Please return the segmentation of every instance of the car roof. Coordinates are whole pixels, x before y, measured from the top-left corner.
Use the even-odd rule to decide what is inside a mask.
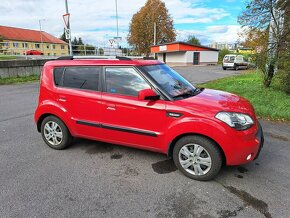
[[[55,60],[46,62],[45,66],[50,66],[54,67],[67,66],[138,66],[157,65],[162,64],[164,63],[156,60],[141,60],[136,59],[128,60],[108,59],[74,59],[72,60]]]

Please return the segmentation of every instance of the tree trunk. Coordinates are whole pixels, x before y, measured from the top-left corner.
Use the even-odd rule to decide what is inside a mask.
[[[265,76],[264,74],[264,79],[263,83],[265,88],[266,88],[270,87],[275,71],[275,66],[272,64],[270,64],[266,69]]]

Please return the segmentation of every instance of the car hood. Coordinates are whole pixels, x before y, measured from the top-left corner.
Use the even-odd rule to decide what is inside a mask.
[[[204,89],[202,92],[195,96],[178,101],[178,104],[181,104],[185,108],[190,110],[199,111],[203,113],[210,113],[211,116],[221,111],[234,112],[244,113],[251,115],[254,119],[256,118],[254,109],[250,102],[244,98],[234,94],[226,92],[216,90],[208,89]]]

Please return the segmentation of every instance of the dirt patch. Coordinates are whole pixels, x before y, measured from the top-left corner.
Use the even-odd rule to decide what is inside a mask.
[[[244,208],[245,207],[240,207],[236,210],[231,211],[229,210],[222,210],[217,212],[218,215],[220,215],[220,218],[224,218],[233,217],[237,216],[238,212],[243,210]]]
[[[237,169],[240,173],[244,173],[248,172],[248,169],[244,168],[246,167],[239,166],[241,167],[237,167]]]
[[[117,154],[112,154],[111,157],[111,159],[120,159],[124,156],[121,154],[115,153]]]
[[[287,141],[285,142],[290,141],[290,139],[284,136],[281,136],[273,133],[265,132],[265,135],[267,135],[275,139],[277,139],[281,141]]]

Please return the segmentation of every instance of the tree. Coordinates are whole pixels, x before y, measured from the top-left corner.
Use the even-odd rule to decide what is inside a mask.
[[[144,55],[149,56],[150,52],[150,48],[154,43],[154,23],[156,23],[156,43],[158,44],[162,42],[168,42],[175,41],[176,37],[175,29],[174,29],[172,17],[169,14],[164,2],[160,0],[147,0],[146,4],[135,14],[133,16],[130,23],[128,39],[128,43],[136,48],[137,52]]]
[[[219,49],[218,58],[218,63],[221,64],[222,64],[224,56],[231,53],[228,49],[221,49],[220,51]]]
[[[65,32],[65,30],[62,35],[61,34],[60,39],[66,42],[67,43],[69,43],[69,41],[70,40],[66,39]]]
[[[241,16],[239,16],[238,21],[241,25],[250,27],[252,29],[259,31],[268,31],[269,37],[265,54],[259,55],[264,57],[260,67],[264,75],[264,80],[263,82],[265,87],[269,87],[271,83],[274,76],[279,68],[282,54],[284,49],[285,50],[287,46],[287,37],[289,34],[289,28],[285,28],[290,24],[285,25],[285,21],[289,20],[289,0],[248,0],[246,7]]]
[[[200,40],[193,35],[189,35],[191,36],[188,36],[187,43],[190,43],[196,45],[201,45]]]

